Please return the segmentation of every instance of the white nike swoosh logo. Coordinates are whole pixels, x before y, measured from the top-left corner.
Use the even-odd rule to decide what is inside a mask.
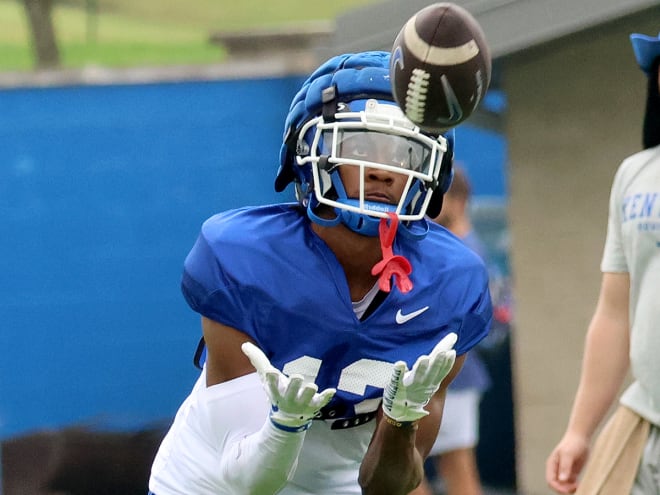
[[[418,316],[430,308],[426,306],[410,313],[404,315],[400,309],[397,311],[395,319],[398,324],[402,324]]]

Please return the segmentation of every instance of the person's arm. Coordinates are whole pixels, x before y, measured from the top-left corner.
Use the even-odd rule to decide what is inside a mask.
[[[580,380],[567,428],[562,438],[549,457],[546,463],[546,480],[549,486],[557,492],[562,494],[573,493],[577,488],[579,475],[586,462],[592,435],[612,405],[625,379],[629,366],[629,292],[630,282],[628,273],[604,273],[598,302],[587,332]]]
[[[462,368],[468,354],[466,354],[456,357],[455,363],[448,375],[442,382],[438,390],[431,399],[425,409],[429,410],[429,415],[419,422],[419,427],[417,432],[415,445],[422,458],[422,462],[429,455],[439,431],[443,415],[446,394],[448,387]]]
[[[230,440],[220,455],[219,466],[224,480],[232,489],[233,493],[258,493],[262,495],[273,495],[278,493],[295,472],[306,431],[315,415],[334,395],[334,388],[317,393],[317,386],[298,375],[286,376],[272,366],[268,359],[246,334],[237,330],[204,317],[201,322],[207,349],[206,371],[207,388],[257,371],[272,406],[271,412],[260,429],[246,435],[242,431],[235,435],[229,434]],[[218,421],[222,412],[218,411]]]
[[[450,349],[454,342],[452,340],[447,349],[441,349],[439,358],[444,361],[444,369],[438,369],[434,379],[429,379],[421,388],[426,387],[426,392],[415,389],[415,376],[423,382],[424,368],[416,366],[427,356],[421,356],[411,371],[404,371],[395,364],[392,381],[384,393],[383,408],[375,431],[360,468],[359,481],[363,495],[405,495],[418,486],[423,477],[424,471],[423,462],[431,448],[439,429],[447,386],[460,369],[464,360],[464,355],[456,359],[454,351]],[[436,348],[443,346],[444,339]],[[430,356],[433,361],[434,352]],[[426,393],[426,399],[421,398]]]

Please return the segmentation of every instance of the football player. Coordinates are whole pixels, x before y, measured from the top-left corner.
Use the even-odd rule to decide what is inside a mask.
[[[389,76],[389,52],[366,52],[333,57],[311,74],[293,100],[287,118],[275,187],[280,192],[293,182],[298,202],[237,209],[208,218],[184,265],[181,290],[192,309],[201,315],[203,335],[202,372],[193,390],[181,406],[153,464],[149,490],[156,495],[278,494],[373,494],[404,495],[417,486],[423,477],[423,462],[438,432],[446,388],[472,347],[487,335],[492,313],[486,269],[479,257],[445,229],[425,219],[425,215],[436,216],[452,177],[452,137],[424,134],[405,117],[393,100]]]

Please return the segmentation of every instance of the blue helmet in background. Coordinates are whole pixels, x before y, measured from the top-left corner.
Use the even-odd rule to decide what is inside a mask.
[[[427,214],[433,217],[439,213],[443,196],[452,181],[453,136],[437,136],[424,133],[406,117],[393,99],[389,71],[390,52],[373,51],[333,57],[311,74],[293,99],[285,124],[283,144],[280,153],[280,166],[274,184],[278,193],[294,182],[297,200],[306,208],[311,220],[322,225],[335,225],[341,222],[352,230],[363,235],[377,236],[380,218],[387,218],[389,213],[396,213],[403,225],[409,228]],[[340,167],[359,167],[363,180],[366,169],[379,169],[407,176],[406,186],[398,205],[366,200],[364,194],[364,180],[360,181],[360,197],[348,197],[339,174]],[[315,213],[318,205],[326,205],[334,209],[336,215],[333,219],[322,218]]]
[[[648,79],[646,107],[644,117],[642,143],[645,149],[651,148],[660,145],[660,92],[658,84],[659,75],[658,72],[658,64],[660,64],[660,34],[656,37],[635,33],[630,35],[630,38],[635,58],[639,66],[646,75]]]
[[[637,33],[632,33],[630,38],[635,58],[640,68],[645,72],[647,76],[650,75],[654,61],[660,56],[660,34],[655,37]]]

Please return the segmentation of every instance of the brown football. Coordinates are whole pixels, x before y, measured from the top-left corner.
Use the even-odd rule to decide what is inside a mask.
[[[394,99],[409,119],[424,131],[435,134],[441,133],[459,124],[468,118],[477,107],[487,90],[490,82],[492,64],[490,50],[482,29],[478,22],[467,10],[453,3],[442,2],[433,4],[419,11],[409,19],[398,34],[391,51],[390,74]]]

